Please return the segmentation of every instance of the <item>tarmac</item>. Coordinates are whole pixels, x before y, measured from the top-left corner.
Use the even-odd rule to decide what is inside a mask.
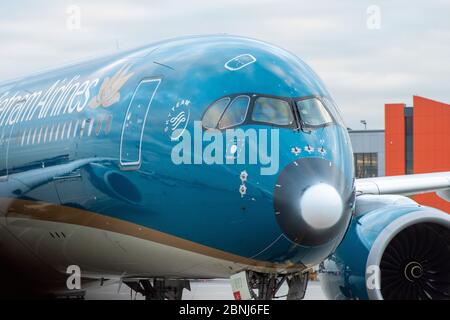
[[[184,290],[183,300],[233,300],[233,297],[230,284],[228,280],[217,279],[219,280],[191,281],[191,291]],[[143,296],[132,292],[128,286],[124,285],[112,284],[112,285],[89,289],[87,290],[85,298],[87,300],[143,300]],[[309,281],[305,297],[305,300],[324,300],[326,299],[321,289],[319,281]],[[287,285],[285,283],[277,294],[280,300],[284,300],[288,289]]]

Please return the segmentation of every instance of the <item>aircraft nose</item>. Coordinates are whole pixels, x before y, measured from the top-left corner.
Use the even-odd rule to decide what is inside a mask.
[[[278,177],[274,192],[274,209],[277,221],[283,231],[288,238],[298,244],[306,246],[318,246],[329,242],[344,234],[350,219],[354,196],[351,177],[347,179],[341,170],[329,161],[321,158],[303,158],[295,161],[287,166]]]
[[[341,197],[335,188],[325,183],[319,183],[306,189],[300,199],[300,212],[304,221],[311,227],[318,230],[330,228],[338,222],[342,216],[343,206]]]

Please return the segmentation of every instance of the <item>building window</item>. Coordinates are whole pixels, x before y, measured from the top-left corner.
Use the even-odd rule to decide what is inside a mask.
[[[355,170],[356,178],[363,178],[378,177],[378,153],[355,153],[354,156],[355,166]]]

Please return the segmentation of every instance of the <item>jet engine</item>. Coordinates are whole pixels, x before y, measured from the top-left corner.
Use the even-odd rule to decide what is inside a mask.
[[[328,299],[416,300],[450,299],[450,215],[436,209],[419,205],[411,199],[403,196],[383,196],[365,195],[357,197],[355,214],[343,240],[334,253],[319,266],[319,276],[322,288]]]

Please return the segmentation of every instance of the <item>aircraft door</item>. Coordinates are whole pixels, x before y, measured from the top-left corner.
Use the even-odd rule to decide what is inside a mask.
[[[1,127],[0,128],[0,182],[5,181],[8,179],[8,151],[9,143],[11,138],[12,128],[14,127],[7,126],[3,126]]]
[[[129,170],[138,169],[141,164],[142,142],[147,116],[154,96],[161,82],[161,79],[146,79],[141,81],[135,91],[129,105],[123,122],[120,145],[120,165],[123,170]]]

